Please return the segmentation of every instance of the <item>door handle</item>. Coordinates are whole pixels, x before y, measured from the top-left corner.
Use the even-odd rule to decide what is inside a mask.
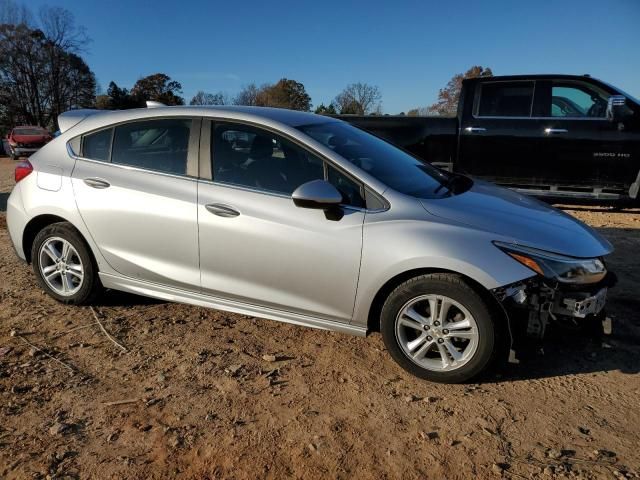
[[[221,204],[206,204],[205,207],[209,212],[215,215],[226,218],[235,217],[239,216],[240,212],[231,207],[227,205]]]
[[[569,132],[567,131],[569,130],[565,129],[545,128],[544,131],[545,134],[549,135],[560,134],[565,134]]]
[[[100,189],[104,189],[110,187],[110,183],[104,180],[97,178],[85,178],[84,181],[85,184],[93,188]]]
[[[465,131],[472,133],[478,133],[485,132],[486,130],[486,128],[480,127],[467,127],[466,126]]]

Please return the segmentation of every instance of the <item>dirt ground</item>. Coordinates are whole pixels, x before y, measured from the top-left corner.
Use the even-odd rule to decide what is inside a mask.
[[[6,199],[12,186],[13,162],[0,158],[0,478],[356,478],[361,479],[470,478],[640,478],[640,210],[614,212],[606,207],[574,207],[567,211],[600,230],[617,248],[608,265],[619,274],[620,284],[610,292],[609,314],[614,320],[614,334],[601,341],[571,333],[556,334],[544,344],[544,350],[494,374],[480,384],[447,386],[421,381],[404,372],[388,358],[379,334],[360,338],[178,304],[169,304],[109,291],[94,308],[108,332],[128,350],[125,354],[97,326],[90,309],[60,305],[37,288],[31,268],[19,261],[12,250],[5,222]],[[61,361],[63,365],[27,344],[25,340]]]

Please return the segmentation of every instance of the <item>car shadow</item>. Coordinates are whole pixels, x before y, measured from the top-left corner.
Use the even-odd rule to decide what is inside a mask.
[[[640,374],[640,336],[630,337],[621,331],[617,331],[614,323],[614,334],[597,337],[570,331],[558,332],[547,336],[541,344],[530,342],[524,350],[517,353],[518,364],[510,363],[491,373],[484,379],[484,383],[495,383],[537,379],[582,374],[596,374],[617,371],[626,374]]]
[[[158,299],[110,289],[104,292],[100,297],[93,302],[93,305],[97,307],[131,307],[149,305],[157,305],[167,303],[166,301]]]
[[[7,204],[10,193],[8,192],[0,192],[0,212],[6,212],[7,208]]]

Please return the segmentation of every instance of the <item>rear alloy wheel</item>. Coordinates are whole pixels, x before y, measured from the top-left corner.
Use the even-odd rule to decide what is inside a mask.
[[[404,369],[421,378],[444,383],[456,383],[468,381],[485,370],[493,358],[497,336],[489,307],[483,298],[460,277],[452,274],[431,274],[414,278],[398,286],[389,296],[382,309],[381,332],[389,353]]]
[[[32,247],[31,256],[35,273],[41,286],[54,298],[64,303],[71,304],[82,304],[89,303],[102,288],[98,277],[96,264],[86,244],[79,233],[69,224],[65,222],[51,224],[39,232],[35,239]]]
[[[81,288],[84,277],[84,269],[81,258],[76,250],[70,242],[60,237],[49,237],[41,246],[39,252],[39,265],[41,276],[50,288],[54,290],[58,295],[65,296],[71,296],[76,293]]]

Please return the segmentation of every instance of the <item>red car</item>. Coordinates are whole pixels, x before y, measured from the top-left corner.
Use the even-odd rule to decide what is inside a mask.
[[[13,159],[23,156],[29,156],[47,143],[52,139],[52,135],[44,128],[36,126],[19,126],[14,128],[7,136],[7,144],[10,156]]]

